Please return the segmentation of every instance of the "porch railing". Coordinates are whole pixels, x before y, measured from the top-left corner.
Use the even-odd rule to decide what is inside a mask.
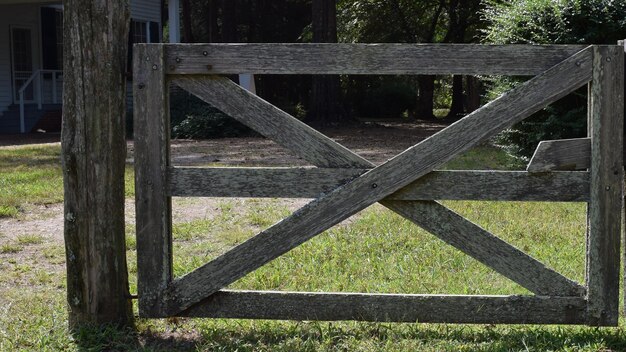
[[[58,83],[63,79],[62,74],[63,70],[42,70],[44,69],[35,71],[23,85],[18,89],[19,99],[20,123],[20,133],[26,133],[25,118],[25,103],[24,92],[33,84],[33,97],[39,110],[41,110],[44,103],[49,102],[53,104],[60,104],[60,96],[59,92],[63,90],[58,88]],[[51,74],[51,83],[50,88],[45,90],[44,89],[44,82],[45,84],[44,74]],[[51,95],[48,100],[44,93],[48,93],[49,89]]]

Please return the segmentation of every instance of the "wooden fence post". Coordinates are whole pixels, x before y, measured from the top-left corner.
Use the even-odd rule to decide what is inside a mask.
[[[139,312],[141,316],[152,317],[159,317],[161,311],[159,307],[160,295],[172,279],[171,198],[166,195],[167,179],[167,170],[169,166],[169,89],[165,79],[165,66],[163,45],[135,45],[134,66],[135,78],[133,84],[134,98],[134,130],[136,172],[135,176],[136,196],[138,275]]]
[[[619,314],[619,272],[622,204],[623,198],[623,163],[621,151],[623,140],[623,88],[624,50],[617,46],[594,46],[593,76],[589,91],[590,97],[588,126],[591,139],[591,198],[588,209],[587,268],[588,306],[589,325],[616,325]]]
[[[624,261],[624,288],[623,286],[624,292],[624,297],[626,297],[626,226],[623,226],[622,232],[623,230],[622,239],[625,247],[622,251],[622,258]],[[623,47],[625,53],[626,51],[626,39],[617,41],[617,45]],[[624,88],[626,92],[626,57],[624,63]],[[623,146],[623,160],[626,160],[626,146]],[[623,213],[623,219],[626,219],[626,206],[624,206]],[[624,101],[624,116],[626,116],[626,98]],[[623,313],[626,317],[626,302],[625,300]],[[626,193],[625,191],[624,201],[623,205],[626,205]],[[626,134],[626,125],[624,130]],[[626,186],[626,179],[625,184]]]
[[[114,323],[122,325],[131,324],[133,319],[129,292],[125,244],[124,199],[124,178],[126,153],[125,128],[125,110],[126,80],[124,76],[129,22],[128,6],[126,2],[105,2],[88,0],[64,0],[64,36],[65,40],[62,145],[62,159],[64,182],[64,231],[67,263],[67,292],[70,328],[77,328],[85,324],[101,324]]]

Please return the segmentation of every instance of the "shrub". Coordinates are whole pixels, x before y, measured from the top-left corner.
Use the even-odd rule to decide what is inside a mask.
[[[616,44],[617,40],[626,38],[626,2],[614,0],[516,0],[504,4],[493,1],[484,14],[490,25],[486,35],[486,42],[498,44]],[[525,157],[531,156],[539,140],[584,137],[586,133],[586,88],[573,93],[501,134],[498,139],[517,155]],[[491,81],[492,93],[498,93],[522,80],[512,79],[496,78]]]
[[[246,126],[212,106],[185,92],[180,90],[176,90],[172,92],[170,100],[170,114],[173,138],[180,138],[203,139],[247,136],[254,135],[254,132]]]

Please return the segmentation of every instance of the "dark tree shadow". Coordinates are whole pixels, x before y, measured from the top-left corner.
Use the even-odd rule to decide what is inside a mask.
[[[349,341],[353,343],[365,342],[375,350],[412,341],[427,345],[437,346],[448,343],[453,343],[473,351],[544,351],[577,350],[581,348],[605,351],[626,351],[626,332],[623,327],[613,328],[599,328],[556,326],[480,326],[458,325],[364,323],[352,324],[321,322],[308,322],[304,323],[270,324],[266,325],[228,324],[223,328],[215,326],[187,331],[182,328],[173,332],[152,331],[148,329],[138,333],[132,328],[118,328],[111,326],[101,328],[85,327],[72,334],[79,351],[230,351],[315,350],[322,347]]]

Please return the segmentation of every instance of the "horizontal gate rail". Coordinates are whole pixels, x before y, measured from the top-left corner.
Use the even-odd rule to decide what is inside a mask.
[[[244,73],[267,74],[352,74],[385,75],[456,74],[463,75],[528,75],[533,76],[543,72],[586,47],[579,45],[485,45],[463,44],[182,44],[165,46],[167,74],[235,74]]]
[[[371,294],[355,293],[323,293],[252,291],[234,291],[224,290],[219,292],[179,315],[189,317],[275,319],[310,320],[355,320],[379,322],[463,323],[482,324],[584,324],[586,320],[586,300],[581,297],[504,296],[452,295]]]
[[[482,200],[515,201],[578,202],[589,202],[589,173],[585,171],[568,171],[544,173],[533,173],[521,171],[433,171],[384,199],[389,200]],[[371,169],[335,168],[261,168],[211,167],[207,168],[171,167],[168,172],[168,195],[180,197],[239,197],[262,198],[316,198],[323,193],[327,193],[361,175]]]
[[[289,217],[234,248],[222,256],[173,281],[167,290],[168,301],[163,308],[170,314],[175,314],[198,302],[203,298],[217,291],[361,210],[400,189],[461,153],[555,101],[587,83],[591,78],[592,50],[585,49],[476,111],[362,176],[305,206]]]
[[[615,325],[617,321],[620,217],[623,173],[621,156],[610,151],[622,146],[623,92],[623,52],[610,46],[546,45],[336,44],[154,44],[137,46],[134,67],[136,156],[138,281],[140,315],[147,317],[175,316],[315,320],[350,320],[467,323],[521,323]],[[220,75],[241,73],[276,74],[475,74],[537,76],[382,165],[377,166]],[[536,296],[485,296],[237,291],[223,289],[230,284],[376,201],[532,292]],[[558,201],[588,202],[587,269],[585,285],[574,282],[434,200]],[[168,94],[169,82],[179,86],[301,157],[315,167],[281,168],[199,168],[170,166]],[[299,211],[183,277],[172,277],[171,201],[173,196],[316,198]],[[590,135],[586,139],[544,142],[526,171],[434,171],[448,160],[591,81],[589,125]]]

